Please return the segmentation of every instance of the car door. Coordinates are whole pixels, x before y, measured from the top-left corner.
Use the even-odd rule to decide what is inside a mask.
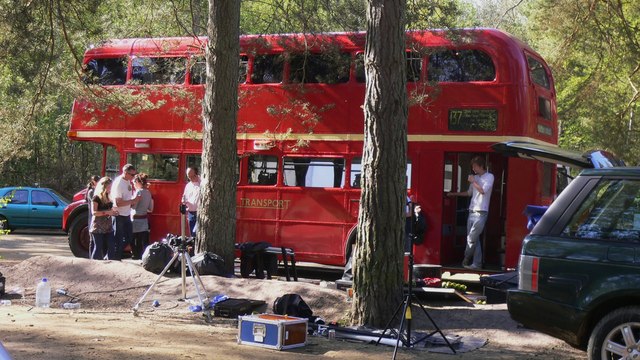
[[[37,190],[35,189],[31,191],[31,203],[30,226],[42,228],[61,228],[61,213],[60,208],[61,204],[48,192],[45,190]]]
[[[28,225],[30,213],[29,198],[29,191],[25,189],[16,189],[8,191],[8,192],[2,196],[11,199],[2,209],[2,213],[7,219],[10,228],[20,227],[24,227]]]

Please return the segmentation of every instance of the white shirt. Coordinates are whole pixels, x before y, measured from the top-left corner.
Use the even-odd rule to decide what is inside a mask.
[[[186,203],[187,211],[194,212],[198,210],[200,193],[200,181],[194,182],[190,181],[185,187],[183,195],[182,200]]]
[[[490,172],[486,172],[482,175],[474,175],[475,180],[480,186],[483,190],[484,194],[480,193],[472,183],[469,188],[468,193],[471,197],[470,205],[469,206],[469,210],[474,211],[488,211],[489,209],[490,199],[494,181],[494,177]]]
[[[112,201],[114,205],[114,209],[117,211],[120,216],[130,216],[131,212],[131,205],[116,207],[116,199],[120,198],[123,200],[132,200],[134,193],[133,186],[131,182],[123,178],[123,174],[114,179],[111,189],[110,196]]]

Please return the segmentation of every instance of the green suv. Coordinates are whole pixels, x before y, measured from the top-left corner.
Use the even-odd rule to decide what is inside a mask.
[[[508,309],[513,319],[527,327],[543,332],[566,341],[574,346],[587,350],[589,359],[640,359],[640,168],[587,169],[574,179],[548,209],[524,241],[519,264],[519,284],[517,289],[508,291]]]

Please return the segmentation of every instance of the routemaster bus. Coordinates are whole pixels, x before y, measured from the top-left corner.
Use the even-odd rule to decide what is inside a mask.
[[[486,268],[515,268],[526,229],[524,209],[527,204],[549,205],[555,194],[555,165],[507,157],[492,150],[491,145],[511,140],[552,147],[557,145],[556,95],[552,75],[543,58],[528,46],[507,33],[493,29],[407,31],[406,36],[406,68],[409,99],[407,186],[412,197],[421,205],[429,225],[423,243],[415,248],[416,262],[460,267],[466,242],[467,198],[448,198],[446,192],[467,190],[472,156],[483,155],[495,180],[487,225],[482,240]],[[298,260],[333,265],[344,265],[356,236],[355,227],[358,216],[364,117],[362,108],[366,80],[363,62],[365,32],[345,33],[250,35],[240,37],[237,187],[237,243],[263,241],[293,249]],[[123,164],[130,163],[149,175],[156,208],[150,218],[151,240],[158,240],[167,232],[179,232],[179,209],[187,167],[200,165],[202,149],[201,101],[206,79],[203,51],[207,38],[188,37],[110,40],[86,50],[83,63],[85,79],[93,95],[74,100],[68,135],[71,140],[92,142],[103,146],[102,173],[114,177]],[[78,200],[66,209],[63,223],[75,256],[88,256],[87,206]]]

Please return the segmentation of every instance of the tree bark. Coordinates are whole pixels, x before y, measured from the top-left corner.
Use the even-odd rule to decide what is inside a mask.
[[[236,166],[237,160],[236,129],[238,106],[237,100],[238,92],[239,22],[240,2],[235,0],[209,0],[208,41],[206,49],[207,71],[207,82],[205,90],[203,110],[203,140],[201,193],[198,220],[196,251],[211,251],[223,257],[227,272],[233,274],[234,249],[236,230]]]
[[[367,0],[367,30],[365,56],[366,90],[364,106],[365,118],[365,128],[362,167],[363,180],[357,229],[358,233],[354,257],[354,299],[352,307],[352,323],[380,327],[387,323],[402,300],[402,274],[406,195],[407,104],[405,49],[405,14],[406,2],[402,0]]]

